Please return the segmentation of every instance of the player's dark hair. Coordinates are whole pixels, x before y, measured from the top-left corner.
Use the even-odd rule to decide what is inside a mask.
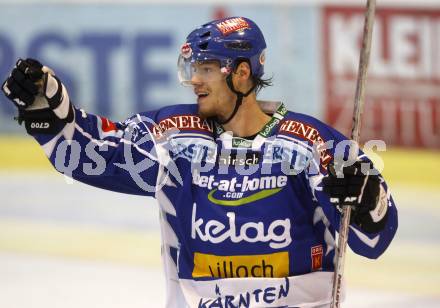
[[[258,94],[262,89],[273,85],[273,77],[268,78],[264,78],[258,77],[254,75],[251,75],[252,81],[255,86],[255,93]],[[248,59],[240,59],[236,61],[235,68],[237,68],[241,62],[246,62],[250,65],[248,66],[251,67],[250,63]]]
[[[272,78],[273,80],[273,77],[267,78],[266,79],[255,77],[257,76],[252,76],[252,80],[255,85],[256,85],[255,90],[256,94],[258,94],[262,89],[273,85]]]

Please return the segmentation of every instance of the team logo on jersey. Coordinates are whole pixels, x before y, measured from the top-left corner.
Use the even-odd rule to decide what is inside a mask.
[[[322,245],[318,245],[316,246],[311,247],[311,263],[312,271],[322,270],[323,249]]]
[[[216,24],[217,28],[221,31],[224,36],[231,34],[232,32],[241,31],[250,28],[249,24],[248,23],[245,19],[241,17],[236,17],[238,18],[231,18],[224,21]]]
[[[279,252],[270,254],[254,255],[221,256],[196,252],[194,255],[194,268],[192,274],[194,278],[208,277],[217,278],[231,278],[254,277],[266,277],[270,278],[281,277],[285,277],[289,275],[289,256],[288,252]]]

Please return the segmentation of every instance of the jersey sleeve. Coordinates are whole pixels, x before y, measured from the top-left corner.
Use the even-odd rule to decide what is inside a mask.
[[[144,113],[135,115],[122,122],[115,123],[103,117],[87,113],[81,109],[74,108],[74,121],[65,125],[56,135],[38,134],[33,136],[42,147],[46,155],[54,166],[56,170],[78,181],[97,187],[117,192],[140,195],[154,196],[156,190],[159,167],[157,144],[152,128],[154,121],[155,112]]]
[[[319,140],[322,144],[315,148],[318,154],[319,159],[315,159],[314,163],[310,164],[308,172],[308,179],[313,198],[317,206],[321,207],[331,226],[333,233],[339,230],[341,215],[334,205],[330,202],[329,197],[322,189],[322,180],[327,174],[326,168],[328,164],[334,161],[335,157],[343,157],[345,161],[348,157],[348,147],[342,146],[349,141],[343,134],[321,122],[320,122],[314,125],[320,128],[319,130],[322,140]],[[379,257],[387,248],[391,242],[396,232],[398,224],[397,211],[395,204],[387,184],[382,176],[379,175],[381,183],[379,203],[375,211],[385,211],[386,224],[382,231],[375,233],[368,233],[364,231],[355,224],[350,224],[348,244],[351,249],[356,253],[363,256],[374,259]],[[367,161],[371,161],[360,149],[356,151],[358,160]],[[326,149],[319,147],[325,143],[327,143]],[[375,213],[371,212],[373,218]]]

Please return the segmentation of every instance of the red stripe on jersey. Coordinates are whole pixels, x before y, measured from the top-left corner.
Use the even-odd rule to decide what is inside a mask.
[[[111,121],[104,117],[100,117],[102,123],[101,128],[103,132],[105,132],[116,131],[117,129],[115,123]]]

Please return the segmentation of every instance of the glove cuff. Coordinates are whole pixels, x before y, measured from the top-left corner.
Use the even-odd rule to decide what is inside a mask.
[[[25,122],[25,126],[27,133],[31,135],[40,134],[56,134],[61,131],[64,127],[66,123],[71,123],[74,119],[74,111],[73,106],[70,106],[66,119],[61,119],[49,108],[34,110],[20,110],[18,120],[20,124],[23,120]]]
[[[54,112],[60,119],[66,119],[69,114],[70,101],[68,93],[66,89],[59,79],[59,78],[52,74],[47,72],[44,79],[44,94],[47,100],[50,107]]]
[[[382,231],[385,227],[387,222],[388,212],[388,201],[387,194],[385,190],[381,184],[380,187],[380,191],[378,199],[375,208],[367,212],[363,212],[355,208],[353,210],[353,214],[351,217],[352,222],[357,225],[363,230],[368,233],[376,233]]]

